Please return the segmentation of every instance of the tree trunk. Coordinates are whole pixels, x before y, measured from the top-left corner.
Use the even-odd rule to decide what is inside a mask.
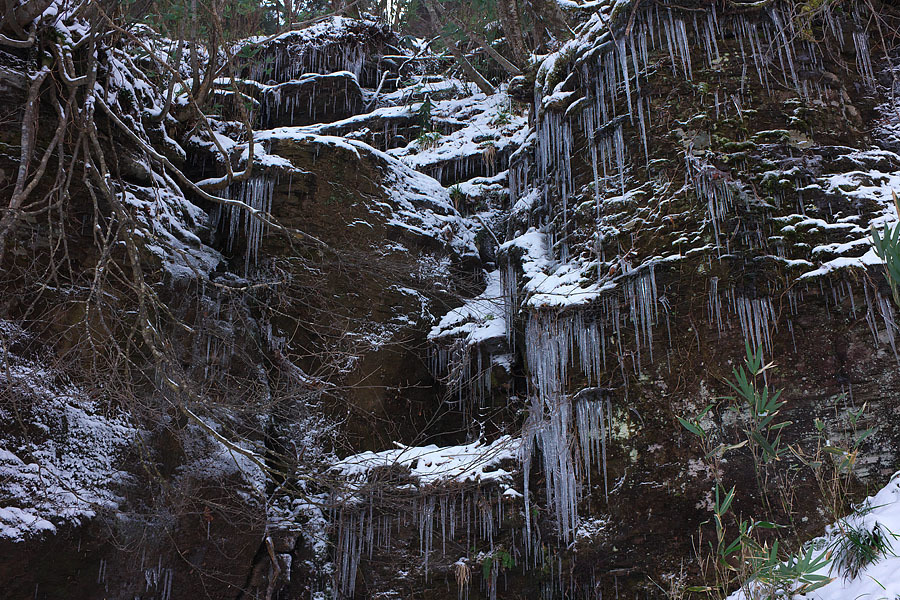
[[[197,48],[199,35],[198,16],[198,11],[197,0],[191,0],[191,21],[190,54],[192,77],[192,95],[196,96],[200,87],[199,60]]]
[[[292,0],[284,0],[284,5],[285,17],[284,15],[285,23],[285,27],[288,29],[292,28],[294,15],[293,12],[293,4]]]
[[[537,19],[557,41],[563,42],[571,38],[572,34],[565,19],[565,15],[556,0],[531,0],[531,5]]]
[[[526,47],[521,27],[518,10],[518,5],[516,0],[497,0],[498,15],[509,42],[514,62],[520,64],[525,64],[530,54]]]
[[[24,192],[25,184],[35,149],[40,105],[40,91],[44,81],[49,74],[49,70],[44,68],[34,76],[29,90],[22,121],[19,165],[16,181],[8,209],[0,220],[0,262],[4,257],[7,237],[11,237],[19,217],[19,211],[25,198]]]
[[[468,37],[471,42],[480,47],[503,68],[512,75],[517,75],[521,74],[521,69],[503,56],[487,42],[484,38],[468,28],[446,11],[443,8],[440,4],[436,4],[435,6],[441,16],[447,19],[461,30]]]
[[[488,95],[495,93],[495,89],[471,64],[466,58],[464,54],[453,41],[448,38],[444,33],[434,5],[434,0],[426,0],[425,5],[427,9],[433,28],[440,36],[445,45],[460,65],[465,73],[474,81],[481,91]]]
[[[20,35],[24,35],[24,28],[40,15],[52,4],[52,0],[29,0],[19,3],[14,0],[5,0],[5,10],[0,27],[0,31],[7,31]]]

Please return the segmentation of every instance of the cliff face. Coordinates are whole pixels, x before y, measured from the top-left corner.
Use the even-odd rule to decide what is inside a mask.
[[[711,577],[693,565],[699,535],[710,536],[715,484],[738,489],[734,510],[787,523],[793,539],[809,539],[897,469],[900,434],[896,311],[869,231],[899,218],[892,194],[900,185],[891,58],[870,54],[874,6],[827,3],[805,12],[792,2],[737,7],[620,1],[597,3],[569,41],[509,85],[510,94],[478,95],[467,84],[411,69],[395,34],[374,22],[334,19],[271,39],[245,40],[232,51],[242,59],[235,80],[215,82],[216,116],[165,115],[167,90],[144,62],[148,46],[170,54],[174,43],[150,35],[104,45],[95,88],[74,88],[77,107],[97,106],[95,146],[75,132],[56,134],[58,92],[33,83],[43,68],[29,49],[2,53],[2,103],[16,127],[0,132],[3,185],[12,191],[30,119],[35,119],[36,155],[60,147],[57,175],[39,180],[1,257],[3,268],[0,326],[0,582],[9,598],[156,598],[371,598],[664,596]],[[747,347],[762,349],[767,386],[783,390],[782,441],[793,449],[762,470],[749,445],[738,446],[745,415],[721,400]],[[823,509],[822,480],[803,463],[826,438],[833,447],[875,426],[853,457],[850,493]],[[54,20],[53,35],[70,43],[80,69],[84,21],[76,10]],[[698,423],[715,435],[703,447],[678,423],[713,406]],[[717,444],[737,446],[712,467],[707,452]],[[171,110],[190,112],[181,89]]]
[[[697,453],[674,417],[697,414],[719,396],[735,393],[724,385],[749,344],[778,366],[768,375],[769,387],[784,389],[785,438],[809,450],[819,418],[834,437],[850,435],[847,411],[867,404],[867,424],[879,427],[857,469],[862,481],[877,482],[895,471],[897,374],[894,311],[875,258],[869,230],[896,218],[891,195],[898,161],[882,131],[892,114],[879,90],[892,84],[888,72],[880,85],[871,65],[863,13],[824,11],[807,21],[789,3],[751,11],[681,10],[621,3],[587,24],[581,36],[544,61],[537,72],[533,105],[534,132],[510,166],[511,214],[510,239],[503,247],[504,279],[519,308],[513,316],[536,397],[528,417],[538,424],[534,440],[558,472],[547,488],[560,519],[566,516],[573,539],[588,542],[572,561],[575,577],[605,590],[679,571],[680,556],[690,555],[691,536],[709,514],[710,472],[698,471]],[[605,464],[585,462],[582,470],[596,469],[590,484],[568,491],[566,469],[578,470],[579,452],[563,442],[574,429],[581,438],[580,410],[604,411],[578,400],[591,386],[602,389],[613,433]],[[812,476],[793,474],[793,509],[817,521]],[[720,467],[726,488],[753,478],[751,457],[738,453]],[[590,508],[608,516],[600,532],[582,538],[575,512]],[[574,415],[568,431],[557,432],[553,414],[569,409]],[[739,510],[758,515],[764,499],[750,492]],[[606,500],[601,467],[614,490]]]

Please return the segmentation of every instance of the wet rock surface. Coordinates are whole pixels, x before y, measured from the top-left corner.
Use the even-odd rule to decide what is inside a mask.
[[[512,84],[508,94],[478,95],[465,84],[428,78],[403,87],[395,33],[378,24],[339,18],[268,40],[249,40],[239,86],[257,118],[252,155],[238,105],[225,105],[210,127],[164,143],[196,181],[254,165],[250,176],[216,193],[243,206],[221,206],[160,177],[131,139],[116,134],[126,212],[159,236],[137,235],[137,259],[165,308],[152,322],[178,359],[163,373],[140,336],[143,324],[103,326],[116,315],[143,313],[131,287],[102,302],[74,285],[0,303],[7,404],[0,416],[0,542],[0,577],[10,598],[58,598],[76,586],[82,598],[241,598],[664,597],[659,588],[696,580],[697,532],[709,536],[713,480],[702,449],[676,420],[717,403],[708,420],[726,444],[739,441],[737,418],[721,400],[747,345],[763,349],[769,387],[783,389],[784,443],[809,453],[818,445],[817,420],[830,440],[846,440],[875,425],[855,464],[854,500],[897,470],[900,434],[896,308],[872,247],[870,229],[898,219],[891,191],[900,188],[887,68],[867,50],[864,6],[800,23],[783,4],[752,11],[621,2],[599,6],[572,39]],[[815,479],[790,456],[792,504],[775,512],[806,538],[832,520],[818,503]],[[11,299],[30,260],[47,267],[59,232],[32,218],[7,261],[4,295]],[[65,235],[78,278],[98,277],[90,214],[120,215],[79,189],[79,226]],[[721,464],[723,485],[741,487],[735,511],[755,515],[765,508],[751,455],[738,451]],[[20,62],[3,59],[4,102],[21,105]],[[15,171],[15,133],[3,134],[2,172]],[[143,373],[140,386],[116,386],[131,369]],[[94,366],[100,356],[119,357],[107,371]],[[99,476],[81,480],[75,464]]]

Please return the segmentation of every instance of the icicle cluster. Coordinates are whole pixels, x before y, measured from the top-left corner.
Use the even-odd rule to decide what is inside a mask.
[[[577,509],[582,481],[588,478],[593,465],[603,471],[606,482],[606,451],[607,421],[612,417],[609,398],[594,398],[584,392],[573,399],[567,392],[569,366],[577,362],[588,383],[597,382],[606,368],[607,330],[620,367],[624,372],[624,355],[621,351],[621,326],[624,316],[619,310],[618,299],[612,298],[605,301],[598,320],[588,320],[583,310],[564,315],[544,311],[532,313],[526,325],[525,342],[526,357],[533,391],[529,404],[529,416],[524,429],[522,453],[526,510],[526,539],[531,538],[530,481],[533,454],[539,449],[541,453],[547,500],[552,506],[560,538],[567,543],[572,540],[578,525]],[[636,276],[626,287],[626,295],[637,339],[652,344],[652,329],[657,316],[655,272],[649,268],[647,273]],[[581,461],[576,460],[574,438],[579,440]]]
[[[470,344],[465,336],[452,339],[449,344],[442,344],[430,349],[430,368],[432,375],[443,383],[451,397],[455,399],[456,408],[462,412],[464,421],[469,423],[475,409],[484,407],[484,402],[490,397],[491,391],[493,361],[494,357],[491,352],[477,344]]]
[[[478,548],[483,544],[493,553],[495,537],[502,527],[507,527],[510,515],[502,493],[494,486],[471,486],[453,490],[451,485],[446,489],[423,489],[398,498],[396,494],[387,495],[383,486],[372,485],[365,493],[356,493],[354,502],[348,502],[346,495],[338,494],[333,498],[330,520],[335,538],[333,594],[335,598],[352,598],[357,582],[357,575],[363,559],[372,559],[376,552],[395,550],[391,540],[400,539],[405,531],[417,531],[418,551],[423,561],[423,569],[427,576],[431,559],[436,553],[445,558],[456,548],[461,546],[467,549]],[[509,550],[518,563],[524,562],[518,544],[514,544]]]
[[[587,388],[575,395],[575,422],[580,448],[584,475],[590,488],[590,475],[592,466],[602,472],[604,481],[604,492],[607,497],[609,492],[607,466],[607,432],[612,428],[612,407],[609,397],[604,397],[603,391],[592,388]]]
[[[368,50],[363,44],[350,42],[342,39],[319,44],[306,42],[279,44],[269,53],[263,55],[263,59],[248,64],[246,78],[262,82],[272,81],[284,82],[296,79],[301,75],[310,73],[327,74],[342,71],[348,71],[354,74],[362,84],[365,75],[365,85],[377,85],[378,72],[369,75],[373,65],[368,64]]]
[[[473,155],[466,155],[443,160],[433,166],[422,166],[419,170],[439,181],[445,186],[451,186],[459,182],[466,181],[476,177],[491,177],[508,168],[509,164],[509,157],[506,152],[498,151],[490,155],[481,153]]]
[[[877,288],[869,289],[870,284],[863,285],[867,307],[866,314],[866,320],[873,338],[876,349],[879,345],[880,332],[876,316],[880,316],[884,324],[884,333],[896,359],[900,364],[900,356],[897,349],[897,335],[900,331],[894,317],[893,308],[889,299],[880,294]]]
[[[740,189],[740,183],[732,180],[728,174],[709,164],[703,162],[690,154],[686,154],[685,158],[688,174],[694,185],[698,198],[706,201],[716,243],[717,248],[721,254],[722,225],[726,216],[731,210],[733,206],[735,189]],[[729,238],[725,235],[725,252],[729,253]]]
[[[536,86],[536,176],[548,210],[560,216],[551,237],[560,259],[567,260],[571,201],[577,190],[571,163],[573,149],[585,139],[590,159],[593,191],[597,204],[598,223],[601,219],[603,199],[611,193],[625,194],[627,183],[626,125],[634,129],[640,138],[645,160],[650,160],[647,139],[650,95],[641,85],[656,68],[650,61],[651,50],[667,53],[673,74],[691,81],[693,77],[695,48],[701,49],[707,68],[716,70],[722,62],[720,43],[728,37],[736,38],[745,65],[754,65],[760,83],[768,90],[775,84],[791,86],[800,98],[824,100],[829,91],[821,76],[824,68],[817,42],[797,29],[808,25],[776,3],[757,15],[738,14],[721,21],[714,5],[707,10],[685,13],[656,4],[639,10],[637,17],[632,17],[627,31],[603,34],[591,49],[575,61],[584,98],[570,102],[573,92],[561,92],[562,83],[552,90]],[[734,182],[718,179],[711,165],[688,165],[699,194],[707,201],[718,245],[722,218],[732,202]],[[858,8],[851,14],[857,26],[852,33],[858,70],[870,87],[874,85],[869,43]],[[510,165],[511,199],[518,200],[528,185],[528,161],[517,155]],[[716,116],[735,108],[740,115],[747,91],[743,84],[739,93],[720,98],[720,90],[714,90]],[[845,43],[841,20],[829,7],[820,12],[825,32],[841,47]],[[560,104],[570,107],[563,114]]]
[[[719,277],[711,277],[707,305],[707,317],[710,328],[715,327],[720,338],[725,331],[734,327],[733,318],[738,322],[744,341],[753,348],[761,347],[766,355],[772,356],[774,352],[773,333],[777,333],[779,317],[771,296],[762,296],[750,298],[739,295],[734,289],[722,289]],[[866,306],[864,314],[875,348],[886,342],[900,362],[900,356],[897,352],[897,338],[900,328],[895,320],[891,301],[885,297],[869,282],[862,286]],[[860,312],[854,292],[855,285],[846,279],[834,280],[819,278],[814,288],[825,302],[826,310],[833,308],[840,310],[844,305],[849,305],[848,316],[855,320]],[[800,307],[804,302],[804,295],[810,291],[810,281],[805,284],[793,287],[785,292],[789,316],[784,319],[795,350],[797,345],[791,317],[800,313]]]
[[[757,348],[762,347],[765,353],[771,356],[773,350],[770,332],[770,321],[776,329],[776,315],[770,298],[751,298],[735,297],[734,302],[744,339],[751,348]]]
[[[162,567],[161,557],[158,566],[143,568],[145,583],[145,591],[150,593],[152,588],[155,593],[155,597],[161,600],[171,600],[173,587],[174,569]],[[105,576],[105,561],[101,561],[101,574]],[[102,582],[98,577],[98,583]]]
[[[264,89],[260,102],[260,121],[264,128],[273,128],[277,122],[286,122],[290,125],[320,122],[323,117],[339,118],[355,114],[363,109],[362,101],[350,91],[350,78],[344,80],[344,93],[336,93],[332,86],[325,87],[307,79],[308,85],[300,85],[305,80],[289,81],[284,84]]]
[[[252,216],[249,211],[239,207],[226,206],[218,208],[212,220],[212,226],[225,229],[227,250],[231,252],[242,234],[246,243],[244,258],[245,273],[249,272],[250,266],[256,264],[258,253],[266,227],[260,219]],[[222,197],[239,200],[253,209],[267,214],[271,214],[272,202],[276,180],[266,176],[253,176],[228,188],[221,193]]]

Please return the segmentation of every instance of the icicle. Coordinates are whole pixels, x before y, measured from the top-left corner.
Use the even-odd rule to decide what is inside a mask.
[[[872,64],[868,36],[867,32],[864,29],[854,30],[852,35],[856,52],[855,52],[857,68],[865,83],[869,88],[873,89],[877,86]]]
[[[619,176],[620,186],[623,197],[626,191],[625,188],[624,172],[625,168],[625,147],[622,124],[620,124],[616,129],[614,133],[616,162]]]
[[[684,20],[680,18],[674,18],[673,26],[673,30],[675,37],[675,42],[679,52],[685,77],[688,81],[692,81],[692,72],[690,46],[687,36],[687,30]]]
[[[774,26],[776,35],[781,38],[782,42],[779,46],[779,59],[783,55],[788,64],[790,74],[798,94],[802,95],[801,87],[794,63],[792,42],[793,38],[793,23],[789,18],[786,25],[783,22],[778,8],[773,7],[769,9],[769,14]]]
[[[765,352],[771,356],[773,350],[768,323],[776,317],[770,298],[759,298],[753,299],[737,297],[735,303],[744,339],[753,348],[762,347]]]
[[[625,37],[620,37],[617,41],[617,53],[619,57],[624,86],[626,94],[629,118],[632,118],[632,106],[631,79],[629,73],[625,41]]]
[[[710,285],[708,307],[709,323],[711,327],[715,323],[719,337],[722,335],[723,327],[721,309],[721,300],[718,294],[718,287],[719,277],[711,277],[709,281]]]
[[[889,344],[895,356],[895,360],[900,364],[900,356],[897,349],[896,335],[898,328],[893,316],[893,309],[889,300],[882,296],[876,289],[875,295],[880,313],[884,323]]]
[[[648,272],[636,277],[631,278],[625,286],[625,294],[631,310],[631,317],[635,330],[635,335],[638,358],[638,364],[640,364],[640,350],[642,341],[648,348],[650,361],[653,361],[652,347],[653,341],[653,328],[657,319],[655,270],[654,265],[650,264]]]
[[[590,485],[589,476],[592,466],[596,466],[603,473],[605,495],[608,501],[608,480],[606,458],[606,439],[607,433],[605,407],[603,398],[596,398],[601,392],[591,387],[580,392],[575,396],[576,406],[576,428],[579,440],[584,471],[588,476],[588,485]],[[610,403],[607,398],[606,404]]]
[[[245,273],[249,272],[251,263],[256,264],[258,253],[266,227],[258,218],[251,216],[250,212],[238,207],[230,206],[227,239],[227,249],[231,251],[238,236],[242,232],[246,239],[246,247],[244,255],[244,261]],[[236,194],[230,189],[224,191],[223,196],[239,200],[254,210],[269,214],[271,210],[275,184],[275,180],[264,176],[254,177],[238,184]]]

